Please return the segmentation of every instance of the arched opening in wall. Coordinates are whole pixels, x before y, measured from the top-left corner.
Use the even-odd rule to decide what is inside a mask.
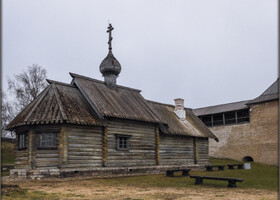
[[[242,159],[242,160],[246,162],[254,162],[253,158],[251,156],[247,156]]]

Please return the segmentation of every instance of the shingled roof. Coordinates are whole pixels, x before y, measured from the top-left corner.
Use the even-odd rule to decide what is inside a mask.
[[[72,84],[76,85],[92,106],[95,109],[99,116],[108,117],[112,117],[126,119],[136,120],[149,122],[162,123],[156,115],[155,115],[153,111],[149,106],[146,101],[140,93],[142,91],[122,86],[118,86],[117,85],[115,89],[111,89],[104,84],[104,82],[83,76],[72,73],[69,74],[73,77]]]
[[[273,84],[258,97],[248,102],[247,104],[254,104],[264,102],[270,101],[274,100],[279,99],[279,77]]]
[[[246,104],[250,101],[246,100],[245,101],[233,102],[234,103],[223,104],[211,106],[194,109],[193,110],[193,111],[196,116],[207,115],[219,113],[227,112],[231,111],[240,110],[248,108],[248,106]]]
[[[227,112],[231,111],[240,110],[248,108],[250,104],[253,104],[265,102],[279,99],[279,77],[273,84],[258,97],[252,100],[248,100],[230,103],[217,105],[193,109],[194,114],[197,116],[214,114],[219,113]]]
[[[213,138],[217,140],[218,142],[218,138],[199,120],[194,114],[191,109],[185,108],[186,114],[186,118],[182,121],[178,118],[174,112],[174,108],[176,108],[172,105],[164,104],[152,101],[148,101],[150,105],[153,109],[162,122],[163,122],[168,125],[168,128],[164,126],[160,126],[162,132],[166,134],[179,135],[184,135],[198,137],[202,137]]]
[[[88,106],[86,102],[77,88],[72,85],[49,80],[48,81],[50,84],[42,93],[21,112],[15,117],[7,127],[8,130],[12,130],[16,127],[23,125],[43,124],[64,123],[101,126],[102,124],[101,122],[95,119],[90,111],[90,107]]]
[[[87,125],[99,126],[103,126],[103,122],[104,118],[108,117],[141,121],[159,124],[161,131],[166,134],[191,136],[196,137],[208,137],[217,139],[215,135],[192,113],[191,109],[186,109],[186,118],[183,122],[174,114],[174,106],[145,100],[139,90],[118,85],[113,89],[106,86],[104,82],[76,74],[70,73],[73,79],[71,84],[62,83],[57,81],[47,80],[50,85],[8,125],[7,129],[12,130],[17,127],[22,125],[45,124],[63,123]]]

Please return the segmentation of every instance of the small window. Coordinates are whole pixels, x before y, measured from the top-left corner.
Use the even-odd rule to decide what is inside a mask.
[[[213,126],[218,125],[223,125],[223,114],[221,113],[219,114],[214,114],[213,117]]]
[[[236,120],[235,111],[231,112],[228,112],[224,113],[225,117],[225,124],[235,124],[236,122]]]
[[[129,150],[129,140],[130,136],[128,135],[116,135],[117,145],[117,150]]]
[[[204,115],[206,116],[201,116],[201,119],[203,123],[207,126],[212,126],[212,120],[211,115]]]
[[[249,109],[243,109],[245,110],[241,110],[237,111],[237,122],[240,123],[249,122]]]
[[[20,149],[26,149],[26,134],[25,133],[21,133],[19,134],[18,135],[18,149],[22,150]]]
[[[37,136],[37,147],[40,148],[57,148],[57,138],[56,133],[52,133],[52,132],[50,133],[38,133]]]

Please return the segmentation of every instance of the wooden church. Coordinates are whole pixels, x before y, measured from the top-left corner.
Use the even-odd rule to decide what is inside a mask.
[[[121,70],[121,65],[113,55],[111,44],[112,39],[111,34],[112,28],[111,23],[108,28],[109,36],[109,51],[107,56],[100,65],[100,71],[104,77],[104,81],[94,79],[76,74],[70,73],[72,80],[70,84],[47,80],[49,84],[45,90],[19,114],[12,121],[6,129],[16,131],[17,145],[17,153],[15,169],[11,170],[11,177],[39,178],[41,177],[58,176],[62,177],[76,175],[99,176],[156,173],[160,173],[166,170],[183,167],[198,168],[208,163],[208,138],[218,139],[193,113],[191,109],[185,108],[183,99],[175,99],[175,106],[146,100],[137,89],[117,85],[117,78]]]

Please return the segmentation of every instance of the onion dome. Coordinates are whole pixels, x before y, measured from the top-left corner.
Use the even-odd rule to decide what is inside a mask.
[[[99,69],[103,76],[104,76],[108,75],[113,74],[117,76],[120,74],[121,70],[121,66],[117,59],[114,56],[111,50],[108,53],[108,54],[105,59],[101,62]]]

